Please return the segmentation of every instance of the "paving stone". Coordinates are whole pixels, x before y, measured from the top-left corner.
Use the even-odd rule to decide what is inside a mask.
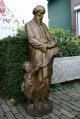
[[[75,106],[80,108],[80,104],[77,103],[73,101],[70,101],[71,104],[75,105]]]
[[[62,99],[60,99],[60,101],[63,105],[64,104],[68,106],[70,106],[72,105],[68,102]]]
[[[60,119],[71,119],[67,117],[68,116],[62,115],[61,114]]]
[[[49,116],[47,115],[42,116],[43,119],[49,119]]]
[[[58,116],[60,116],[62,113],[58,110],[54,108],[53,108],[52,112]]]
[[[7,119],[7,117],[1,117],[0,119]]]
[[[5,112],[11,111],[10,110],[9,106],[5,105],[7,104],[2,104],[2,107],[4,111]]]
[[[60,102],[61,102],[73,109],[77,111],[80,111],[80,108],[77,107],[73,105],[68,102],[61,99]]]
[[[73,118],[76,119],[80,119],[78,118]]]
[[[73,99],[72,98],[66,94],[62,93],[63,94],[61,95],[69,100]],[[69,93],[68,91],[67,93]]]
[[[6,112],[6,115],[8,119],[16,119],[13,114],[12,112]]]
[[[60,104],[60,101],[55,99],[53,99],[53,103]]]
[[[14,106],[13,107],[12,105],[11,110],[14,114],[19,113],[18,109]]]
[[[76,100],[76,104],[77,102],[80,106],[80,101],[78,100]]]
[[[71,119],[74,118],[74,115],[73,115],[69,112],[66,110],[62,108],[61,110],[60,108],[61,113],[62,113]]]
[[[71,98],[71,102],[72,101],[76,102],[76,99],[75,98]],[[77,98],[77,100],[78,100],[78,99]]]
[[[2,108],[1,107],[0,105],[0,117],[3,117],[4,116],[4,112]]]
[[[60,105],[58,105],[54,103],[53,104],[53,108],[60,109],[61,108]]]
[[[78,118],[80,119],[80,114],[79,112]]]
[[[53,94],[53,98],[57,99],[58,100],[62,99],[60,98],[58,94],[58,96],[54,95]]]
[[[19,106],[18,104],[17,108],[19,109],[23,108],[23,106]]]
[[[59,119],[59,117],[52,113],[48,114],[52,119]]]
[[[38,117],[34,117],[30,116],[30,119],[37,119]],[[41,117],[39,117],[39,118],[40,118]],[[27,119],[27,118],[26,117],[26,119]]]
[[[70,94],[72,93],[68,93],[66,94],[75,99],[77,99],[79,98],[73,95]]]
[[[57,93],[56,95],[65,100],[70,101],[70,97],[64,94],[58,95]]]
[[[71,113],[72,109],[66,105],[62,103],[61,102],[60,106],[68,111],[70,111]]]
[[[17,114],[15,114],[16,119],[24,119],[24,117],[19,113]]]
[[[75,88],[74,90],[79,96],[80,94],[80,90],[79,92],[80,89],[75,91]]]
[[[74,92],[70,92],[70,94],[76,97],[80,97],[80,95]]]
[[[80,108],[77,107],[73,105],[70,105],[70,107],[76,111],[80,111]]]
[[[28,115],[27,116],[25,119],[37,119],[37,117],[32,117]]]
[[[0,98],[0,106],[2,104],[6,104],[6,101],[4,99]]]
[[[22,108],[19,108],[20,113],[25,117],[27,117],[26,109]]]
[[[36,117],[36,119],[42,119],[42,117]],[[33,118],[35,119],[35,117]]]
[[[75,116],[79,115],[79,112],[73,110],[71,113]]]
[[[10,107],[14,105],[8,100],[6,102],[9,107],[10,105]]]
[[[52,97],[48,97],[48,99],[52,101],[54,99]]]

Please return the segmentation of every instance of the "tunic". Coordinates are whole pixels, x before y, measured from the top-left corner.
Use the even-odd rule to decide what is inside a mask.
[[[40,26],[36,23],[34,19],[31,20],[31,21],[25,24],[26,34],[27,34],[30,46],[31,60],[32,64],[32,68],[34,69],[43,62],[45,58],[46,58],[48,53],[50,50],[51,49],[47,49],[47,51],[45,52],[41,51],[46,47],[46,44],[50,42],[51,39],[49,34],[48,31],[48,30],[45,24],[42,22]],[[37,81],[42,81],[42,80],[47,78],[48,77],[50,81],[50,78],[52,74],[52,59],[49,64],[45,67],[40,69],[39,70],[36,75],[36,81],[39,82]]]

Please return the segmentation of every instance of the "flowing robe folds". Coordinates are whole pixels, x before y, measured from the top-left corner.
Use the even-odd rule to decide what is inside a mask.
[[[30,46],[31,60],[32,64],[32,68],[34,69],[42,63],[45,59],[46,57],[47,59],[47,54],[49,53],[50,49],[47,49],[46,52],[43,52],[43,50],[46,46],[46,44],[48,44],[51,40],[50,36],[48,32],[48,30],[45,24],[43,23],[39,26],[35,21],[34,19],[30,21],[31,22],[26,23],[25,27],[27,36],[28,36],[28,38]],[[39,70],[37,73],[36,78],[37,83],[38,81],[42,81],[42,80],[47,78],[47,76],[49,80],[47,81],[50,81],[50,78],[52,74],[52,59],[47,66],[40,69]]]

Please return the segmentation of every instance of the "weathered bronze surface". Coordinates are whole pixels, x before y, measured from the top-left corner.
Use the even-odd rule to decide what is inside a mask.
[[[24,80],[21,86],[22,92],[24,92],[25,95],[27,99],[28,103],[27,108],[27,112],[29,115],[36,116],[41,116],[52,111],[52,108],[48,100],[49,91],[51,83],[52,68],[53,60],[53,56],[57,55],[59,50],[59,48],[57,46],[56,42],[53,41],[50,37],[47,27],[42,21],[45,12],[45,8],[43,6],[39,5],[33,9],[33,15],[34,15],[33,19],[29,22],[25,24],[25,27],[26,33],[28,37],[30,48],[31,58],[31,62],[26,62],[23,64],[23,68],[26,72],[26,74],[24,76]]]

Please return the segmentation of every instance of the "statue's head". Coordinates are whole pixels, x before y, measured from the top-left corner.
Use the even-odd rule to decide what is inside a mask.
[[[45,8],[43,6],[39,5],[37,6],[33,9],[34,20],[35,19],[37,23],[41,23],[45,13]]]
[[[24,61],[23,68],[27,73],[31,71],[32,67],[32,66],[31,62],[26,61],[25,63]]]

